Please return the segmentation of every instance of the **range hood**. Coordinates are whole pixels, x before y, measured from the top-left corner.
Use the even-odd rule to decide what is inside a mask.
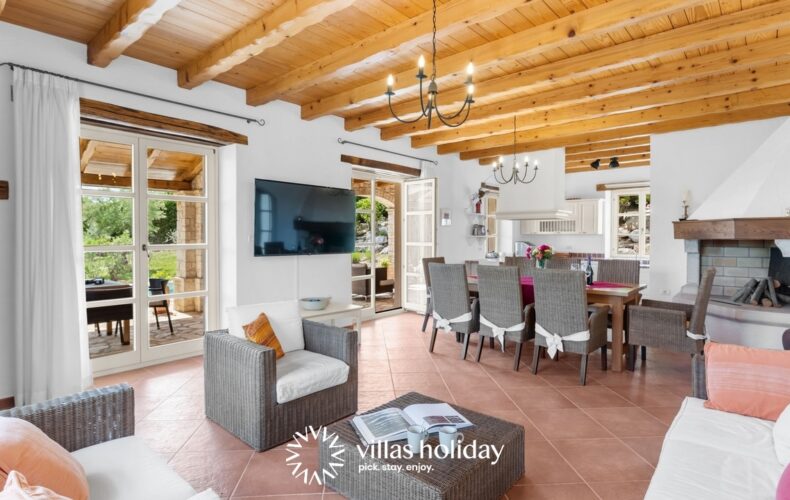
[[[572,212],[567,210],[546,210],[542,211],[505,212],[499,212],[495,215],[497,220],[545,220],[568,219],[572,214]]]

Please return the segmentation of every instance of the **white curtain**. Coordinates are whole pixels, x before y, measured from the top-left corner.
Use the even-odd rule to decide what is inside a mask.
[[[79,93],[75,83],[56,77],[16,68],[13,81],[15,130],[15,178],[13,190],[16,214],[15,336],[16,342],[16,405],[29,404],[83,390],[92,383],[88,349],[87,322],[85,306],[79,156]]]

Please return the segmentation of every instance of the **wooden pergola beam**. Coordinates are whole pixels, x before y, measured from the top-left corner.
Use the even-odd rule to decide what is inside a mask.
[[[737,111],[727,111],[720,113],[711,113],[689,118],[670,120],[613,129],[604,129],[592,127],[586,131],[577,135],[521,143],[517,143],[515,148],[511,145],[504,147],[494,147],[482,150],[469,151],[460,153],[461,160],[470,160],[492,158],[502,155],[512,154],[514,150],[518,153],[543,150],[600,141],[614,140],[650,134],[663,133],[749,121],[760,120],[790,115],[790,102],[780,103]]]
[[[753,90],[664,106],[659,106],[637,111],[608,115],[598,118],[578,120],[555,126],[551,125],[516,133],[515,142],[522,143],[557,138],[567,136],[575,136],[585,131],[622,128],[623,127],[696,117],[702,115],[744,110],[768,105],[790,103],[790,85],[782,85],[758,90]],[[498,147],[512,148],[514,138],[512,132],[494,136],[440,145],[437,149],[440,154],[485,150]]]
[[[123,54],[127,48],[143,37],[150,28],[159,22],[165,13],[178,5],[182,0],[126,0],[115,13],[89,42],[87,50],[87,59],[89,64],[101,67],[106,67],[114,60]],[[3,7],[0,3],[0,12]]]
[[[428,10],[320,58],[252,88],[247,91],[247,103],[253,105],[262,105],[281,96],[301,90],[313,85],[324,83],[339,76],[346,76],[361,68],[380,63],[383,58],[396,50],[406,52],[425,42],[430,40],[432,11]],[[525,4],[525,0],[499,0],[493,3],[489,0],[452,0],[437,7],[437,36],[442,37],[468,26],[490,20]]]
[[[92,185],[98,185],[112,187],[131,187],[132,183],[132,178],[123,176],[101,175],[96,174],[82,173],[81,178],[83,184]],[[178,191],[189,191],[193,189],[191,182],[181,181],[172,181],[156,179],[147,179],[148,188],[155,189]]]
[[[548,126],[558,126],[581,119],[606,118],[614,114],[667,106],[738,93],[790,84],[790,61],[780,64],[772,64],[755,68],[745,68],[736,72],[677,85],[652,88],[633,93],[612,96],[605,99],[589,101],[574,105],[541,112],[529,110],[515,117],[516,129],[521,132]],[[513,133],[514,117],[510,116],[481,124],[437,131],[429,135],[415,136],[411,138],[412,147],[420,148],[438,144],[445,144],[488,137],[498,137],[504,140]]]
[[[81,153],[80,164],[80,168],[81,172],[84,172],[90,162],[96,151],[96,141],[92,140],[87,140],[84,148]]]
[[[0,14],[2,14],[2,12],[4,9],[6,2],[6,0],[0,0]]]
[[[613,30],[630,26],[638,22],[665,15],[678,10],[704,4],[705,0],[653,0],[649,2],[635,2],[631,0],[614,0],[522,31],[440,59],[436,63],[442,70],[436,81],[440,83],[461,76],[468,62],[472,61],[479,67],[493,66],[540,54],[548,50],[559,48],[571,40],[578,43],[595,39]],[[342,110],[378,102],[386,102],[384,79],[387,73],[385,68],[379,78],[357,87],[302,106],[302,119],[313,119]],[[397,92],[401,95],[418,89],[414,75],[414,67],[394,74]],[[485,95],[482,87],[477,95]],[[408,108],[405,112],[413,112],[415,108]],[[418,103],[419,98],[407,101]]]
[[[561,60],[476,83],[476,95],[491,99],[502,100],[516,97],[532,88],[544,88],[548,85],[563,82],[572,82],[577,78],[595,77],[611,70],[618,70],[664,57],[683,55],[689,51],[706,48],[719,43],[790,26],[790,16],[786,15],[790,7],[790,0],[783,0],[776,2],[721,16],[608,47],[595,51]],[[451,109],[459,105],[466,97],[466,89],[462,86],[441,90],[441,102]],[[393,109],[405,118],[410,118],[419,107],[419,98],[409,98],[393,104]],[[348,98],[338,109],[351,108]],[[302,107],[303,116],[306,110],[317,104],[309,103]],[[324,106],[331,97],[320,100]],[[358,122],[348,126],[352,128],[358,126]],[[366,109],[359,111],[367,113],[372,110]]]
[[[257,56],[266,50],[277,46],[287,39],[323,21],[329,16],[352,5],[356,0],[287,0],[269,14],[249,24],[209,51],[190,62],[178,70],[178,85],[184,88],[192,89],[208,81]]]
[[[518,113],[542,111],[628,93],[686,82],[705,77],[731,72],[740,68],[790,60],[790,38],[783,37],[681,60],[660,64],[643,69],[601,78],[590,82],[576,83],[569,79],[570,85],[556,87],[475,107],[469,119],[458,131]],[[424,123],[403,124],[390,122],[394,119],[388,109],[384,108],[346,118],[346,129],[351,128],[364,124],[378,125],[388,122],[381,130],[381,138],[387,140],[406,135],[426,135],[439,138],[448,130],[441,124],[432,124],[431,129],[427,129]],[[554,83],[565,83],[566,79],[560,78]],[[354,123],[354,127],[348,125]]]

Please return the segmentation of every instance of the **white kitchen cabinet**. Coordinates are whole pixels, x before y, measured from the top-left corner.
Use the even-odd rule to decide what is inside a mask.
[[[569,200],[563,209],[571,212],[570,216],[565,219],[525,220],[520,221],[520,230],[522,234],[587,234],[591,235],[602,234],[602,200],[593,199],[585,200]]]

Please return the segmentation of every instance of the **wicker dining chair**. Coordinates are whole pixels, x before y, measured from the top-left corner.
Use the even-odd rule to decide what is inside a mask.
[[[546,261],[546,269],[570,270],[575,263],[579,267],[581,264],[581,258],[556,257],[558,258],[551,258]]]
[[[628,320],[629,326],[627,356],[627,368],[632,371],[636,368],[636,346],[646,346],[678,352],[686,352],[690,354],[701,353],[704,347],[704,340],[696,340],[689,337],[686,332],[696,335],[705,335],[705,320],[716,270],[712,267],[703,274],[694,304],[688,304],[644,299],[641,306],[631,306],[628,310]]]
[[[426,289],[426,303],[425,312],[422,325],[422,332],[426,331],[428,321],[431,316],[433,309],[431,298],[431,284],[428,266],[431,262],[445,264],[445,257],[430,257],[428,258],[423,258],[422,263],[424,274],[424,278]]]
[[[526,257],[520,256],[515,256],[511,257],[507,256],[509,257],[505,257],[505,266],[516,266],[519,270],[520,276],[530,276],[534,275],[536,268],[534,259],[530,259]]]
[[[450,323],[451,331],[456,332],[456,340],[463,336],[463,345],[460,359],[465,359],[468,351],[468,345],[471,334],[479,332],[479,301],[470,299],[465,268],[463,264],[452,264],[428,263],[432,292],[432,301],[434,316],[429,352],[433,352],[439,324],[436,315],[447,320],[452,320],[468,313],[472,316],[469,320]]]
[[[495,334],[491,326],[484,324],[483,318],[498,327],[507,328],[524,323],[523,329],[515,331],[506,331],[503,339],[503,350],[505,341],[510,340],[516,343],[516,351],[514,357],[513,370],[518,371],[524,343],[535,337],[535,318],[534,309],[530,307],[524,307],[518,267],[506,266],[480,266],[479,271],[479,277],[478,284],[481,321],[479,327],[480,341],[477,349],[476,362],[480,361],[485,338],[494,338]]]
[[[640,281],[640,262],[636,259],[605,259],[598,261],[598,267],[596,279],[600,281],[616,283],[638,284]],[[641,359],[646,361],[647,353],[647,348],[643,345],[641,348]],[[628,315],[626,311],[624,323],[624,328],[627,335],[628,327]],[[611,329],[612,324],[610,315],[608,325]]]
[[[609,305],[595,305],[588,307],[586,293],[586,277],[584,272],[546,269],[535,274],[534,279],[535,302],[534,306],[535,312],[536,324],[553,334],[566,337],[588,329],[590,337],[587,341],[563,341],[563,348],[565,353],[581,354],[580,384],[585,386],[588,360],[588,355],[597,349],[601,351],[601,368],[606,371],[607,363],[606,349],[607,345],[607,318],[609,310]],[[539,360],[543,351],[548,345],[544,335],[536,334],[533,356],[532,372],[537,373]],[[588,309],[593,311],[588,317]]]

